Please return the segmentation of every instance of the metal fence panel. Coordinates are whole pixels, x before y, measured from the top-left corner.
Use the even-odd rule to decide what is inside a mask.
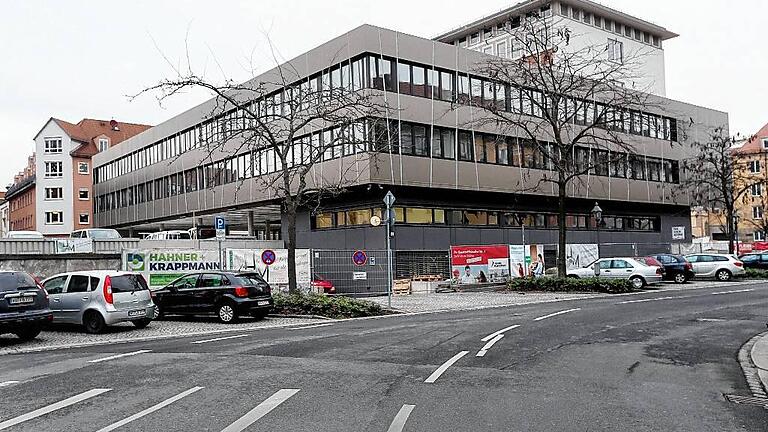
[[[387,251],[365,250],[368,258],[364,265],[356,265],[353,261],[353,256],[356,251],[350,250],[316,250],[311,251],[311,260],[313,274],[333,283],[336,289],[336,294],[354,296],[365,296],[384,295],[388,292],[387,281]]]
[[[395,251],[395,278],[410,278],[415,276],[434,275],[440,276],[445,279],[450,279],[450,253],[447,249],[443,251]]]

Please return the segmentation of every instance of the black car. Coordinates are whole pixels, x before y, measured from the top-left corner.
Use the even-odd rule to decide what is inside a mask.
[[[663,267],[664,280],[673,281],[679,284],[685,283],[695,277],[691,263],[684,257],[679,255],[665,254],[657,254],[651,256],[660,262]]]
[[[42,330],[43,325],[51,322],[53,317],[49,305],[48,295],[32,276],[24,272],[5,271],[0,273],[0,334],[11,333],[26,341],[34,339]]]
[[[199,272],[185,275],[175,280],[164,288],[153,293],[157,311],[156,317],[173,314],[192,315],[197,315],[214,313],[222,323],[231,323],[236,321],[239,317],[250,315],[258,319],[264,318],[269,312],[273,305],[270,285],[256,273],[210,272]]]
[[[739,258],[743,263],[745,268],[761,269],[766,270],[768,269],[768,252],[762,252],[758,253],[752,253],[740,256]]]

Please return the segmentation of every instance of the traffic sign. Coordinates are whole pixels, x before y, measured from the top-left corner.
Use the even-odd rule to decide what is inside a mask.
[[[273,264],[276,260],[276,255],[274,251],[268,249],[263,251],[261,255],[261,259],[264,264],[268,266]]]
[[[216,229],[216,236],[217,240],[222,241],[226,239],[226,229]]]
[[[225,230],[226,228],[226,220],[224,217],[220,216],[216,216],[214,220],[214,228],[218,230]]]
[[[358,250],[353,253],[352,259],[353,263],[357,266],[363,266],[367,263],[368,259],[368,258],[367,254],[363,251],[362,250]]]
[[[385,204],[387,207],[391,207],[394,203],[395,201],[395,197],[392,193],[391,191],[388,191],[383,200]]]

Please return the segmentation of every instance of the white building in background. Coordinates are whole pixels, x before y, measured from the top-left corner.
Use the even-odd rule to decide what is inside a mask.
[[[9,202],[3,198],[0,204],[0,238],[4,238],[9,231],[10,217],[10,211]]]
[[[605,47],[604,54],[608,59],[623,62],[628,59],[641,58],[641,62],[636,60],[635,77],[624,85],[628,87],[661,96],[666,96],[664,49],[663,42],[679,36],[663,27],[588,0],[528,0],[440,35],[433,39],[441,42],[458,45],[486,53],[503,57],[514,58],[522,54],[522,47],[516,45],[510,32],[519,27],[526,18],[535,14],[551,19],[553,29],[568,28],[569,46],[575,52],[586,47]]]
[[[37,230],[47,237],[66,237],[74,230],[90,228],[93,222],[92,173],[91,157],[96,154],[146,130],[152,126],[103,120],[85,119],[75,124],[51,117],[34,138],[36,155],[36,224]]]

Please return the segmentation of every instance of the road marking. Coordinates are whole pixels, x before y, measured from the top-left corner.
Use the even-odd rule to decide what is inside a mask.
[[[435,370],[425,381],[425,383],[434,383],[446,370],[460,359],[469,353],[469,351],[462,351],[444,363]]]
[[[295,394],[300,391],[297,389],[281,389],[233,423],[226,427],[222,432],[240,432],[246,429],[252,424],[270,412]]]
[[[411,413],[415,407],[415,405],[411,405],[405,404],[401,408],[395,417],[393,421],[389,427],[387,432],[402,432],[407,421]]]
[[[112,431],[131,422],[161,409],[177,401],[204,388],[202,387],[194,387],[177,395],[167,399],[155,405],[117,422],[103,428],[96,432],[107,432]]]
[[[20,381],[16,381],[11,380],[11,381],[0,382],[0,388],[5,387],[20,383],[18,382]]]
[[[581,310],[580,308],[576,308],[572,309],[566,310],[535,318],[534,321],[540,321],[549,318],[569,313]]]
[[[671,300],[678,299],[682,299],[694,297],[695,296],[674,296],[672,297],[662,297],[649,299],[637,300],[627,301],[616,303],[617,304],[630,304],[650,302],[657,301]]]
[[[745,289],[743,290],[738,290],[726,291],[711,293],[711,295],[722,295],[729,294],[742,293],[751,292],[755,290],[753,289]]]
[[[210,339],[191,342],[193,344],[200,344],[219,341],[227,340],[246,337],[250,335],[248,334],[241,334],[239,335],[235,335],[231,336],[221,337]]]
[[[0,425],[0,431],[27,421],[44,415],[52,412],[72,405],[90,398],[94,397],[111,390],[111,389],[96,388],[85,392],[44,407],[2,422]]]
[[[722,322],[726,321],[725,319],[713,318],[699,318],[695,321],[704,322]]]
[[[507,327],[496,332],[492,333],[485,337],[480,340],[483,342],[487,342],[492,339],[499,335],[511,330],[518,328],[521,325],[513,325],[508,327]]]
[[[503,334],[499,334],[485,344],[476,355],[476,357],[484,357],[488,350],[490,350],[494,344],[503,338],[504,336]]]
[[[120,358],[133,356],[151,352],[151,350],[140,350],[138,351],[137,351],[126,353],[111,356],[93,360],[88,361],[88,363],[98,363],[111,360]]]
[[[325,327],[333,325],[332,323],[327,323],[325,324],[320,324],[304,326],[300,327],[290,328],[290,330],[299,330],[316,328]]]

